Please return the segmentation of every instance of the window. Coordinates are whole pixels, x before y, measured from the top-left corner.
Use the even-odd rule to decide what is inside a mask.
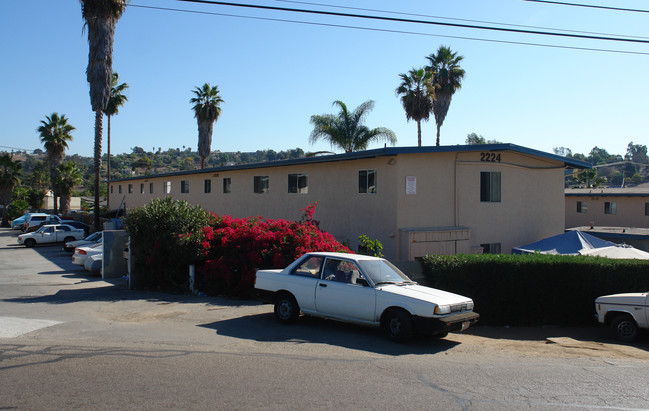
[[[163,193],[168,194],[172,193],[171,192],[171,181],[167,181],[163,183]]]
[[[129,194],[133,193],[133,184],[128,184],[128,192]]]
[[[113,188],[114,188],[111,184],[110,189],[110,193],[113,194],[114,192]]]
[[[577,202],[577,213],[587,213],[587,206],[586,202],[578,201]]]
[[[323,271],[322,278],[324,280],[355,284],[362,284],[356,281],[361,278],[360,271],[356,265],[351,261],[329,258],[326,261]]]
[[[141,183],[140,186],[140,194],[143,194],[145,190],[144,185],[144,183]]]
[[[149,183],[149,193],[152,194],[153,194],[154,190],[154,183],[150,182],[152,183]]]
[[[359,193],[366,193],[373,194],[377,193],[377,170],[359,170],[358,177],[359,175]]]
[[[118,193],[122,193],[122,187],[120,184],[118,187]]]
[[[645,203],[645,216],[649,216],[649,203]]]
[[[501,252],[501,243],[487,243],[485,244],[480,244],[480,247],[484,248],[483,249],[483,253],[486,254],[500,254]]]
[[[223,193],[231,193],[231,178],[224,178],[223,181]]]
[[[607,214],[615,215],[617,212],[616,202],[605,202],[604,207],[604,213]]]
[[[204,182],[204,193],[211,193],[211,180],[209,179],[205,179]]]
[[[480,172],[480,202],[501,202],[501,172]]]
[[[315,278],[320,278],[320,271],[324,257],[314,256],[309,258],[301,264],[292,270],[291,275],[296,275]]]
[[[269,177],[267,176],[254,176],[254,193],[265,193],[269,191]]]
[[[288,193],[295,193],[304,194],[308,193],[308,174],[288,174]]]
[[[181,193],[189,193],[189,181],[187,180],[182,180],[181,183]]]

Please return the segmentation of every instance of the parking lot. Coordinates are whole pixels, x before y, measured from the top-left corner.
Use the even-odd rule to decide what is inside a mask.
[[[634,345],[622,345],[608,339],[603,329],[476,327],[463,334],[452,334],[442,341],[421,337],[407,344],[390,343],[379,330],[302,317],[294,326],[281,326],[274,321],[271,306],[245,300],[167,294],[154,291],[128,290],[125,279],[104,281],[71,264],[71,257],[58,246],[27,248],[17,245],[15,231],[0,229],[0,408],[127,408],[291,408],[430,408],[431,401],[446,409],[517,409],[524,405],[533,409],[585,407],[589,409],[619,407],[642,409],[649,403],[649,387],[631,387],[626,381],[646,380],[649,349],[646,338]],[[303,407],[305,391],[313,398]]]

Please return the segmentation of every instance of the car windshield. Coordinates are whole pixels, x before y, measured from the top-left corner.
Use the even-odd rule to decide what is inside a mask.
[[[358,263],[369,277],[375,285],[383,284],[404,283],[404,282],[408,283],[413,282],[395,266],[387,260],[358,260]]]
[[[86,241],[96,241],[99,239],[101,239],[101,232],[96,232],[90,235],[85,238]]]

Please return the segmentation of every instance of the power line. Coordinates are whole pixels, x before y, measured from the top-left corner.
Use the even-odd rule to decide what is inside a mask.
[[[635,9],[624,8],[605,6],[594,5],[574,3],[553,1],[545,0],[523,0],[525,1],[543,3],[559,5],[571,6],[580,7],[600,9],[629,12],[649,13],[649,10]]]
[[[433,25],[460,28],[464,28],[503,32],[523,34],[528,34],[552,36],[585,39],[649,44],[649,40],[645,40],[629,38],[621,38],[605,36],[584,35],[520,29],[506,28],[442,22],[390,17],[355,14],[317,10],[310,10],[248,4],[206,0],[175,0],[181,2],[226,6],[255,9],[311,14],[332,16],[339,17],[347,17],[363,19],[408,23]]]
[[[609,49],[582,47],[557,45],[527,42],[499,40],[461,36],[442,35],[427,33],[408,31],[365,27],[337,24],[311,22],[305,21],[273,18],[239,15],[235,14],[211,12],[200,11],[172,8],[149,6],[130,4],[129,7],[195,14],[209,15],[257,20],[318,26],[327,27],[352,29],[390,33],[454,39],[494,43],[563,49],[582,51],[588,51],[649,56],[649,52],[641,52]]]
[[[343,6],[292,0],[274,0],[278,2],[301,4],[315,6],[353,10],[374,12],[418,17],[433,18],[455,21],[460,21],[487,24],[515,27],[560,31],[571,33],[577,33],[599,35],[645,39],[649,39],[649,37],[641,36],[625,35],[597,32],[574,30],[538,26],[534,26],[478,20],[467,19],[448,17],[414,13],[410,13],[394,11]]]

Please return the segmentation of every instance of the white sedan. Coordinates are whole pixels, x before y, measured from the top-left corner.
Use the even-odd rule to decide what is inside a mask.
[[[86,261],[90,256],[103,253],[103,243],[94,244],[94,245],[78,247],[76,248],[72,257],[72,263],[76,265],[80,265],[84,266]]]
[[[41,244],[61,242],[68,242],[84,238],[84,230],[76,228],[66,224],[53,224],[51,225],[45,225],[34,232],[22,234],[18,236],[18,243],[23,244],[27,247],[33,247],[37,244]]]
[[[82,240],[77,240],[68,242],[64,244],[64,250],[66,251],[73,252],[76,247],[87,246],[99,243],[101,243],[103,237],[102,232],[98,231],[88,236]]]
[[[479,315],[473,311],[474,304],[471,298],[419,285],[411,280],[396,267],[385,259],[361,255],[336,253],[317,252],[304,255],[284,269],[260,270],[256,272],[255,291],[257,297],[275,305],[275,317],[282,323],[295,322],[300,313],[363,325],[382,327],[391,339],[398,341],[406,340],[416,333],[427,334],[443,338],[451,331],[463,331],[478,320]]]

